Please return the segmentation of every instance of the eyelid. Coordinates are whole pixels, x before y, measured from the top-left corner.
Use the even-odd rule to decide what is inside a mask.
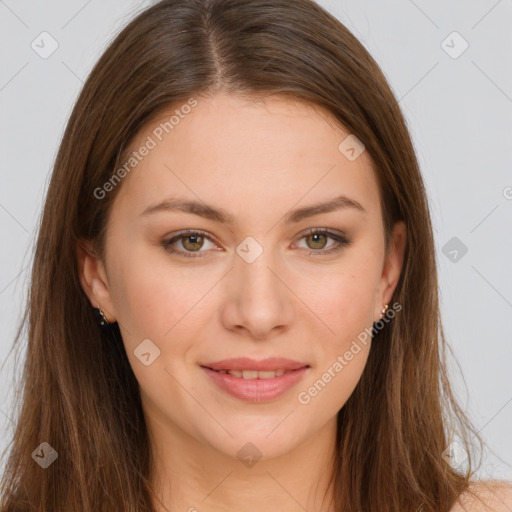
[[[330,238],[336,242],[332,248],[326,249],[317,250],[311,249],[304,249],[309,250],[310,254],[313,254],[319,256],[323,255],[327,255],[336,253],[351,244],[351,242],[347,237],[344,232],[339,231],[326,228],[310,228],[300,234],[299,241],[308,236],[316,234],[323,234]]]
[[[343,232],[337,231],[327,228],[310,228],[305,231],[301,232],[298,238],[299,241],[308,236],[316,234],[323,234],[335,241],[334,247],[327,249],[322,249],[318,250],[312,249],[304,249],[316,255],[324,255],[334,253],[342,249],[351,244],[351,242]],[[186,257],[205,257],[198,255],[210,251],[185,251],[173,249],[172,244],[187,236],[191,236],[198,235],[216,244],[214,237],[208,233],[198,229],[189,229],[178,232],[171,237],[162,241],[161,244],[168,253],[175,254]]]
[[[201,256],[195,256],[195,253],[192,251],[185,251],[173,249],[171,245],[180,240],[188,236],[193,236],[197,235],[210,241],[216,244],[214,237],[207,233],[201,230],[197,229],[188,229],[179,232],[175,234],[170,238],[163,240],[160,245],[162,245],[167,252],[174,254],[181,255],[185,257],[203,257]],[[195,251],[197,254],[209,251]]]

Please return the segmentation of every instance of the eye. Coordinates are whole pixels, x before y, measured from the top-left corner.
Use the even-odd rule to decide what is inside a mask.
[[[350,241],[343,236],[325,229],[310,229],[300,240],[306,240],[306,243],[311,244],[306,247],[306,249],[310,249],[310,254],[321,255],[336,252],[349,245]],[[324,249],[329,238],[335,242],[327,249]]]
[[[204,252],[199,250],[204,246],[205,239],[211,242],[210,236],[209,238],[204,232],[191,230],[186,230],[168,240],[164,240],[161,244],[167,252],[174,253],[188,257],[203,257],[199,254],[193,254]],[[174,244],[179,241],[185,250],[177,250],[174,246]]]
[[[201,231],[193,230],[186,230],[167,240],[163,240],[161,244],[167,252],[184,256],[185,257],[203,257],[201,253],[206,252],[201,250],[204,246],[206,241],[215,245],[207,234]],[[325,229],[310,229],[300,239],[312,244],[307,247],[311,254],[318,255],[333,253],[349,245],[351,242],[341,235]],[[335,242],[327,249],[324,249],[329,238]],[[180,242],[183,249],[176,248],[174,244]]]

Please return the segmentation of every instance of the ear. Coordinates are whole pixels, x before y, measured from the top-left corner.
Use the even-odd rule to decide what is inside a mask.
[[[403,265],[406,243],[406,224],[402,221],[397,221],[393,227],[388,254],[384,263],[377,299],[375,315],[375,321],[378,321],[382,316],[382,308],[390,302],[395,289],[398,283]]]
[[[90,241],[81,239],[76,244],[79,277],[81,285],[85,293],[88,297],[92,307],[100,307],[106,318],[109,323],[115,322],[115,312],[111,296],[107,277],[104,265],[100,258],[96,254],[93,245]]]

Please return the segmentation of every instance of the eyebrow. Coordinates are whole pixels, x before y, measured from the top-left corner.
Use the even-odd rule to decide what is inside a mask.
[[[160,203],[150,206],[143,211],[139,216],[147,216],[156,212],[169,211],[180,211],[197,215],[221,223],[230,224],[234,223],[235,217],[222,208],[217,208],[198,201],[169,198]],[[346,196],[342,195],[328,201],[296,209],[289,212],[283,217],[286,224],[292,223],[296,223],[306,218],[325,213],[351,208],[366,214],[364,207],[357,201]]]

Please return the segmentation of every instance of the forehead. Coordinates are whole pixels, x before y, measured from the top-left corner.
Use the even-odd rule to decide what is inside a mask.
[[[274,96],[246,99],[222,92],[212,96],[195,97],[194,102],[185,101],[159,113],[135,137],[128,151],[139,152],[136,163],[132,156],[133,167],[123,180],[116,202],[129,203],[131,212],[139,213],[150,204],[168,196],[194,198],[229,209],[229,205],[233,205],[233,214],[240,214],[244,208],[252,210],[280,206],[286,210],[299,202],[304,205],[341,194],[348,195],[363,204],[370,213],[379,209],[379,195],[372,162],[365,150],[354,160],[349,160],[339,145],[351,134],[330,113],[318,106],[288,97]],[[141,151],[144,146],[151,149]]]

